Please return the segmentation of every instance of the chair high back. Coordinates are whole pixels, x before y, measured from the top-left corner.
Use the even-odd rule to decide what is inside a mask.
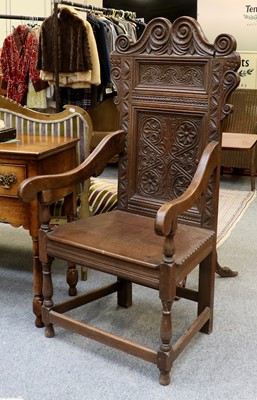
[[[173,23],[163,18],[158,18],[150,22],[143,33],[141,40],[133,45],[125,35],[119,37],[116,43],[116,50],[111,54],[112,75],[117,92],[116,102],[120,113],[121,128],[126,132],[126,150],[121,159],[119,173],[119,188],[118,209],[153,216],[162,203],[180,196],[189,185],[195,172],[202,153],[208,142],[215,140],[220,141],[220,131],[221,121],[231,109],[224,102],[232,89],[231,80],[239,81],[232,71],[239,63],[239,57],[235,53],[235,41],[227,35],[221,35],[213,45],[206,41],[199,25],[189,17],[181,17]],[[214,176],[203,198],[191,210],[181,217],[185,222],[216,228],[217,218],[217,180]]]

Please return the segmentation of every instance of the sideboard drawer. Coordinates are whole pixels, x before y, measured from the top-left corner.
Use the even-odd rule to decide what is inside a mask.
[[[20,184],[27,177],[26,175],[27,168],[26,170],[26,165],[11,164],[5,163],[0,163],[0,196],[14,197],[18,197],[17,195],[17,191]]]

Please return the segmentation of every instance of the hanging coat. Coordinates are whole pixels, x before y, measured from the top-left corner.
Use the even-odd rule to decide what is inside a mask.
[[[29,77],[36,91],[42,90],[48,86],[48,83],[40,79],[40,71],[36,69],[37,54],[38,48],[38,42],[34,34],[30,32],[28,27],[25,25],[19,25],[14,31],[14,32],[6,37],[3,43],[1,56],[2,80],[1,88],[7,90],[7,96],[20,104],[25,105],[28,88]]]
[[[53,15],[44,20],[41,26],[39,41],[37,69],[45,71],[52,72],[56,72],[56,64],[58,61],[58,68],[59,72],[64,72],[87,71],[92,69],[91,57],[86,26],[81,18],[73,13],[68,7],[60,8],[57,23],[57,38],[55,35],[55,19]],[[58,51],[56,55],[55,42],[56,38],[58,42]]]

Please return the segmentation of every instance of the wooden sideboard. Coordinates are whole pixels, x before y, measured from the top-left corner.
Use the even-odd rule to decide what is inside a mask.
[[[33,311],[36,316],[35,324],[39,327],[42,327],[41,312],[41,305],[43,300],[42,293],[42,270],[38,255],[38,233],[39,227],[38,202],[36,201],[30,204],[25,204],[18,198],[17,191],[20,184],[24,179],[38,175],[62,173],[76,167],[76,146],[79,138],[52,137],[22,134],[17,136],[17,140],[3,143],[0,143],[0,222],[11,224],[14,227],[22,226],[29,231],[33,244],[33,278],[34,288]],[[67,190],[65,193],[58,193],[58,195],[67,194]]]

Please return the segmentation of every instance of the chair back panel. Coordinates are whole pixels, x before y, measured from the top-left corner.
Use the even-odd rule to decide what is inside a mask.
[[[116,103],[120,113],[120,126],[126,133],[126,150],[120,159],[119,170],[118,208],[153,217],[160,205],[167,201],[178,197],[186,190],[192,180],[204,148],[212,140],[220,141],[221,133],[221,121],[230,111],[230,107],[226,104],[226,100],[231,91],[238,85],[239,79],[236,71],[240,62],[239,55],[235,52],[236,42],[230,35],[223,35],[212,45],[208,43],[197,22],[189,17],[180,17],[173,24],[165,18],[156,18],[149,23],[139,41],[132,45],[124,34],[117,39],[115,51],[111,54],[112,68],[112,77],[117,90]],[[186,222],[208,227],[216,227],[218,203],[218,192],[219,174],[218,169],[201,200],[181,218]]]

